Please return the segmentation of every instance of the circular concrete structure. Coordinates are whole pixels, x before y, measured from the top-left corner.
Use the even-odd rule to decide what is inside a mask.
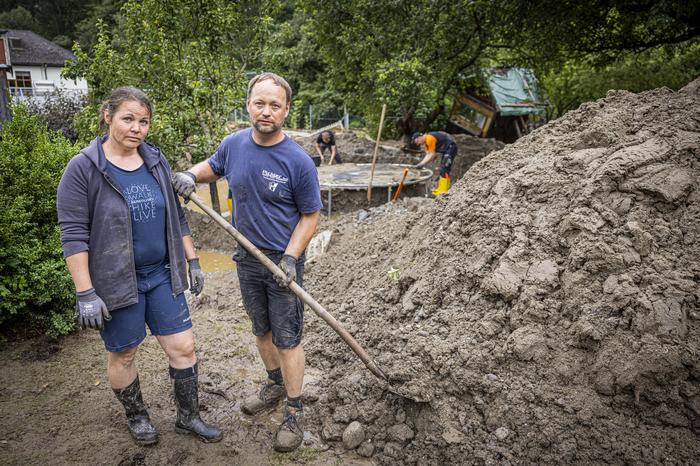
[[[403,183],[402,195],[417,196],[427,195],[428,189],[427,182],[431,179],[433,172],[428,169],[419,169],[406,165],[376,163],[372,180],[372,197],[371,202],[367,202],[367,194],[371,173],[371,164],[344,163],[329,166],[325,165],[318,167],[318,174],[321,191],[325,193],[324,198],[325,208],[329,216],[334,209],[341,211],[347,211],[356,210],[360,208],[382,204],[391,200],[393,194],[401,182],[405,169],[409,170]]]

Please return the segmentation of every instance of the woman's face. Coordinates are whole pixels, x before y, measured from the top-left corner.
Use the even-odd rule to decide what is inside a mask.
[[[109,127],[109,139],[125,149],[134,149],[144,142],[150,126],[150,113],[147,108],[141,102],[134,100],[130,100],[122,102],[113,114],[105,113],[105,119]]]

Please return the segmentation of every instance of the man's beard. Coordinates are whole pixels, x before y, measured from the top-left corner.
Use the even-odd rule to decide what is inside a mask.
[[[253,125],[256,130],[257,131],[262,134],[272,134],[277,132],[281,130],[282,126],[282,124],[275,124],[264,126],[259,125],[258,123],[254,122]]]

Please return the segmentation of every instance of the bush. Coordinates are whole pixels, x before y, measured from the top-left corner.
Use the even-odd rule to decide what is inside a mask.
[[[50,130],[61,131],[64,136],[72,142],[76,142],[78,135],[74,123],[75,116],[86,106],[86,98],[81,95],[72,94],[62,89],[57,89],[42,98],[34,98],[29,100],[27,106],[29,112],[37,115],[46,122]]]
[[[0,218],[0,324],[0,334],[19,331],[24,334],[43,332],[54,338],[74,330],[73,307],[74,294],[73,286],[62,256],[55,203],[57,185],[69,160],[79,149],[57,132],[50,131],[45,123],[38,117],[30,114],[24,106],[15,106],[13,110],[13,120],[4,123],[0,134],[0,204],[4,210]]]

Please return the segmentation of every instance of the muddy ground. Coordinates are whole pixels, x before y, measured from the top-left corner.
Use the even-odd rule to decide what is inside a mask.
[[[233,271],[209,273],[203,296],[191,300],[201,368],[203,413],[227,430],[224,442],[210,446],[172,432],[174,410],[164,356],[152,337],[143,346],[138,364],[146,401],[162,437],[158,446],[136,448],[125,429],[123,413],[106,382],[103,348],[96,332],[80,332],[55,345],[32,340],[2,350],[0,464],[366,464],[698,464],[700,459],[700,132],[700,81],[679,92],[661,89],[637,95],[620,91],[588,104],[477,162],[449,192],[436,200],[416,198],[323,220],[319,230],[333,232],[328,251],[307,268],[307,289],[342,322],[391,377],[390,387],[378,382],[329,328],[308,310],[306,316],[308,438],[303,448],[287,456],[271,452],[272,438],[281,412],[252,419],[240,414],[239,402],[254,391],[265,375],[257,357]],[[231,253],[230,241],[202,217],[190,215],[198,244]]]

